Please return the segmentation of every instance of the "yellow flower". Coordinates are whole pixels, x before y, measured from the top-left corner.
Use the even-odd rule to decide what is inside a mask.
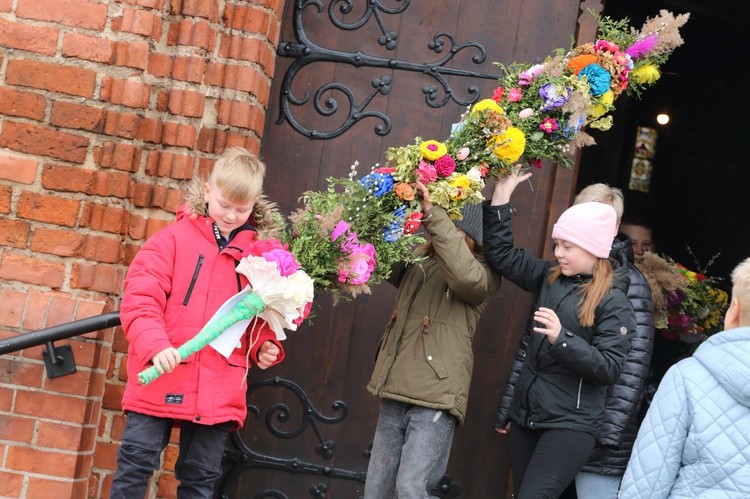
[[[600,96],[599,101],[593,108],[590,114],[591,114],[592,119],[597,119],[603,115],[611,109],[614,101],[614,94],[611,90],[607,90],[605,93]]]
[[[493,153],[497,158],[506,163],[514,163],[520,158],[524,151],[526,142],[525,136],[521,130],[515,127],[509,127],[501,134],[493,136],[488,142],[488,147],[493,148]]]
[[[460,188],[464,189],[470,187],[471,183],[470,179],[465,175],[461,174],[451,179],[449,183],[453,187]]]
[[[497,102],[492,99],[483,99],[476,103],[473,107],[471,113],[474,114],[486,109],[494,111],[500,114],[504,114],[503,108],[498,105]]]
[[[420,150],[424,158],[429,161],[434,161],[448,153],[447,152],[447,147],[443,143],[433,140],[428,140],[420,143]]]
[[[657,66],[653,64],[647,64],[636,68],[630,72],[629,77],[640,84],[653,84],[660,78],[661,74]]]

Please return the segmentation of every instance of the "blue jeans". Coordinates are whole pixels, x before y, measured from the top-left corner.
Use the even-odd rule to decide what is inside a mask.
[[[150,416],[134,412],[128,412],[122,439],[117,455],[117,467],[113,480],[110,493],[110,499],[124,499],[143,498],[146,493],[149,481],[154,471],[160,467],[161,455],[169,440],[175,420]],[[234,425],[230,422],[211,426],[195,424],[190,421],[180,420],[179,454],[175,466],[175,476],[180,482],[177,491],[177,497],[181,499],[209,499],[213,497],[214,484],[222,474],[221,464],[229,431]]]
[[[431,493],[444,474],[448,461],[456,422],[456,418],[447,412],[384,399],[380,404],[380,411],[367,472],[364,494],[364,499],[415,499],[438,497]]]
[[[579,472],[575,479],[576,492],[578,499],[617,499],[617,496],[622,476],[614,475],[605,475],[586,472]]]

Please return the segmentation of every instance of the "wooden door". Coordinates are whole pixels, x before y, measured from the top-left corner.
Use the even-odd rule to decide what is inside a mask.
[[[598,2],[571,2],[567,0],[374,0],[367,2],[288,0],[281,34],[282,46],[277,60],[269,113],[261,153],[269,168],[265,190],[286,214],[300,206],[298,199],[304,191],[324,189],[326,177],[347,177],[350,165],[358,159],[360,176],[383,159],[387,147],[412,143],[415,137],[445,139],[468,102],[491,96],[499,70],[491,62],[540,61],[557,47],[569,47],[573,33],[593,39],[595,24],[585,8],[602,9]],[[259,417],[250,416],[239,436],[246,445],[261,456],[256,467],[229,477],[221,490],[225,497],[354,498],[362,495],[368,452],[378,415],[378,400],[366,390],[378,342],[394,301],[395,290],[386,283],[352,302],[333,303],[328,295],[317,296],[319,306],[311,326],[305,324],[285,341],[286,360],[268,371],[251,370],[249,404],[258,408]],[[475,341],[475,368],[466,423],[457,429],[447,473],[453,481],[444,494],[469,498],[506,497],[509,478],[505,439],[493,431],[490,423],[532,301],[530,296],[505,283],[482,317]],[[542,255],[549,246],[548,225],[570,203],[576,172],[546,165],[533,176],[529,189],[519,189],[514,227],[516,242]],[[446,68],[475,73],[471,76],[445,75],[446,88],[433,76]],[[339,84],[339,90],[325,90],[315,109],[315,92]],[[314,61],[304,66],[295,55],[312,54]],[[368,102],[358,113],[348,113],[350,102],[356,107]],[[484,62],[478,46],[460,48],[471,41],[485,49]],[[309,99],[304,106],[292,103],[306,94]],[[356,118],[367,112],[387,117]],[[288,70],[301,66],[292,79]],[[347,119],[354,125],[341,132]],[[283,112],[286,105],[292,111],[285,117]],[[379,135],[376,128],[390,129]]]

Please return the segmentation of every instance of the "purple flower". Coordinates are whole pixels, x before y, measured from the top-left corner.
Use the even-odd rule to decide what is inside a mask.
[[[569,99],[571,92],[570,88],[555,84],[550,83],[542,86],[539,91],[539,95],[544,101],[544,102],[541,108],[542,111],[548,111],[563,106]]]

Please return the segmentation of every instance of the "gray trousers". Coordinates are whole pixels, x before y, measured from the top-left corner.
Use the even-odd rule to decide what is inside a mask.
[[[128,412],[122,439],[117,455],[117,467],[111,487],[110,499],[128,499],[143,498],[146,493],[149,481],[154,471],[160,467],[161,454],[169,441],[171,431],[175,421],[171,419],[154,417],[134,412]],[[215,483],[222,474],[221,464],[229,431],[234,425],[230,422],[210,426],[197,424],[181,419],[180,424],[179,455],[175,465],[175,476],[180,482],[177,491],[177,497],[181,499],[212,499]]]
[[[364,494],[364,499],[420,499],[436,497],[434,489],[444,474],[447,466],[456,422],[456,418],[447,412],[384,399],[380,404],[380,411],[367,472]]]

